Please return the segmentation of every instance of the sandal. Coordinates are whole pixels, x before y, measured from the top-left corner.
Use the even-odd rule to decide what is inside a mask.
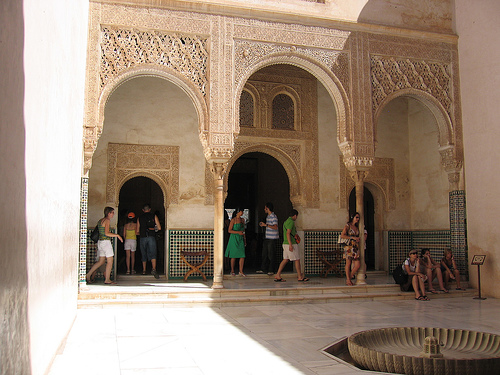
[[[246,277],[246,274],[245,274],[241,272],[240,271],[238,275],[244,277]]]
[[[433,294],[437,294],[439,293],[435,290],[433,289],[428,291]]]
[[[136,274],[136,272],[137,271],[133,270],[132,269],[131,274]]]
[[[301,279],[298,279],[299,282],[305,282],[309,281],[309,278],[305,277]]]
[[[282,278],[275,278],[274,281],[277,282],[286,282],[286,280]]]
[[[107,285],[116,285],[117,283],[113,281],[112,281],[108,283],[105,282],[104,284]]]
[[[126,271],[126,275],[130,275],[130,271]]]
[[[428,301],[430,300],[427,295],[422,295],[424,296],[420,296],[419,299],[419,300],[424,301]]]
[[[463,288],[456,288],[456,290],[466,291],[465,290],[467,289]]]
[[[146,275],[146,271],[144,271],[143,270],[142,275]]]
[[[449,293],[449,290],[445,289],[441,289],[440,291],[445,293]]]

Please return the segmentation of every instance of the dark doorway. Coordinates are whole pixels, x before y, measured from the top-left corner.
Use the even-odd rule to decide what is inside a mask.
[[[375,268],[375,231],[374,218],[375,214],[374,207],[374,200],[373,196],[369,190],[365,186],[363,195],[364,197],[364,226],[367,231],[368,235],[366,243],[365,261],[367,269],[372,270]],[[356,212],[356,194],[355,188],[350,192],[349,203],[349,217]]]
[[[282,165],[273,157],[267,154],[259,152],[251,152],[243,155],[235,161],[229,173],[228,180],[228,193],[225,202],[225,209],[233,209],[238,206],[248,209],[248,220],[246,228],[247,245],[246,249],[245,272],[250,273],[255,272],[261,265],[262,242],[264,238],[264,230],[257,224],[261,221],[265,222],[266,216],[264,209],[265,202],[272,202],[274,206],[274,211],[278,218],[279,222],[280,237],[282,238],[282,224],[288,217],[289,212],[293,208],[289,198],[290,192],[288,176]],[[276,260],[281,262],[282,256],[281,247],[276,250]],[[225,261],[225,272],[228,269]],[[286,265],[292,269],[292,264]]]
[[[142,213],[142,208],[145,203],[150,203],[152,210],[158,216],[162,229],[161,233],[165,233],[165,213],[163,192],[157,183],[151,179],[146,177],[136,177],[127,181],[122,187],[120,191],[118,213],[119,211],[118,225],[119,233],[123,235],[123,227],[126,222],[126,217],[129,212],[134,212],[137,219]],[[165,251],[164,234],[157,241],[157,271],[161,274],[165,274]],[[117,274],[125,274],[126,270],[125,257],[125,252],[123,248],[123,243],[118,242],[117,261]],[[138,240],[137,250],[135,253],[135,269],[138,274],[142,274],[142,263],[139,242],[139,237]],[[147,269],[148,275],[152,265],[148,262]]]

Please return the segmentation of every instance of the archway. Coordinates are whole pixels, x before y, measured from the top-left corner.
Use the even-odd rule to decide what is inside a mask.
[[[368,235],[366,240],[365,261],[367,270],[371,270],[375,269],[375,232],[375,203],[373,195],[368,188],[364,187],[363,197],[364,217],[364,225]],[[349,218],[356,212],[356,192],[354,187],[351,192],[349,198]]]
[[[128,212],[134,212],[137,218],[141,215],[143,206],[146,202],[150,204],[154,213],[158,216],[162,229],[161,233],[165,233],[166,214],[163,193],[159,185],[151,179],[146,177],[134,177],[123,184],[120,190],[118,211],[119,215],[117,228],[122,235]],[[157,237],[157,271],[161,274],[165,274],[165,248],[164,235]],[[126,269],[123,243],[118,243],[117,254],[117,274],[125,274]],[[139,275],[142,271],[141,256],[139,242],[135,256],[135,269]]]
[[[228,175],[228,188],[224,208],[230,210],[238,206],[248,209],[248,221],[246,227],[247,245],[246,250],[245,271],[251,273],[260,268],[262,243],[264,236],[264,230],[259,227],[258,223],[265,220],[266,216],[264,209],[265,202],[272,202],[274,206],[274,211],[278,217],[280,237],[282,237],[282,225],[292,207],[290,199],[290,186],[288,176],[282,165],[273,157],[262,152],[250,152],[242,155],[233,164]],[[281,261],[281,250],[277,249],[276,259]],[[227,227],[224,232],[227,233]]]

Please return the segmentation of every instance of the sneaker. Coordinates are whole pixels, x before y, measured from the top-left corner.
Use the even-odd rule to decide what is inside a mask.
[[[156,279],[159,279],[159,276],[157,272],[155,271],[157,270],[152,270],[151,273]]]
[[[266,273],[270,276],[275,275],[273,274],[275,273],[271,272]]]
[[[264,271],[260,270],[257,270],[256,273],[259,274],[264,274]]]

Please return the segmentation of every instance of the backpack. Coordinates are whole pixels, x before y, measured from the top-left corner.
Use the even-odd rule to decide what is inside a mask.
[[[408,276],[403,270],[401,266],[397,266],[392,272],[394,280],[395,280],[396,284],[403,285],[401,284],[406,284],[408,280]]]

